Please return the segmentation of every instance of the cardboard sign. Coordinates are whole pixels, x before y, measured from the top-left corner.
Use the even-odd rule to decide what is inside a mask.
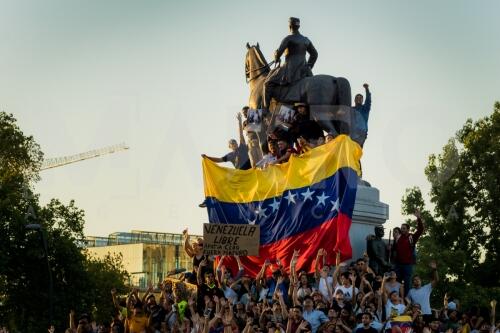
[[[203,238],[204,240],[203,251],[205,255],[227,255],[250,256],[259,256],[260,227],[258,225],[242,224],[223,224],[205,223],[204,226]]]

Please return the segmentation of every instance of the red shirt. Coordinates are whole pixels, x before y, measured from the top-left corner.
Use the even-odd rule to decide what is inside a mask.
[[[417,231],[413,234],[401,235],[398,239],[395,244],[395,262],[398,264],[408,264],[412,265],[415,264],[415,257],[414,252],[415,246],[419,238],[424,230],[423,224],[421,219],[417,219]]]

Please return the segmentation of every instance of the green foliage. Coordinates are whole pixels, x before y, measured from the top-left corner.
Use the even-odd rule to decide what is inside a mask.
[[[492,115],[475,122],[468,120],[454,138],[449,140],[440,155],[431,155],[425,173],[431,185],[430,200],[433,205],[433,212],[426,210],[422,194],[419,188],[408,188],[402,200],[402,210],[404,214],[411,214],[417,208],[421,209],[427,231],[417,245],[419,260],[417,264],[417,273],[425,275],[428,270],[427,265],[430,260],[435,259],[439,262],[439,272],[442,278],[437,294],[442,296],[445,291],[458,298],[467,306],[477,305],[488,306],[489,301],[500,297],[500,223],[500,103],[496,102]]]
[[[111,286],[123,289],[127,275],[123,270],[120,257],[109,257],[102,261],[89,259],[81,245],[84,239],[84,212],[76,207],[73,201],[66,205],[53,198],[46,206],[40,205],[38,195],[33,192],[33,185],[39,178],[39,170],[44,156],[33,138],[25,136],[17,125],[13,116],[0,111],[0,323],[7,324],[11,332],[46,332],[49,322],[49,283],[47,263],[40,232],[26,229],[26,225],[32,223],[41,225],[48,247],[48,258],[52,272],[54,289],[54,323],[59,332],[68,327],[68,313],[72,308],[78,313],[93,312],[97,320],[109,319],[112,308],[110,293]]]

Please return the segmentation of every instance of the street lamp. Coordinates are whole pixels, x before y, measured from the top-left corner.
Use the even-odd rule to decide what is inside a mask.
[[[48,252],[47,240],[45,234],[41,225],[39,224],[28,224],[24,227],[28,230],[33,230],[37,231],[40,235],[42,243],[47,264],[48,275],[49,279],[49,325],[53,325],[53,284],[52,273],[49,261]]]

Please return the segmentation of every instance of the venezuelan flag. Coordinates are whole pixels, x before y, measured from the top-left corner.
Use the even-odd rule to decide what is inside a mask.
[[[349,233],[356,194],[362,151],[359,145],[345,135],[341,135],[328,143],[313,149],[299,156],[292,156],[287,163],[271,166],[263,170],[257,169],[239,170],[222,167],[207,159],[203,160],[204,185],[208,214],[210,223],[247,224],[258,224],[260,228],[260,257],[241,257],[246,273],[254,276],[258,273],[266,259],[274,260],[279,259],[284,266],[288,268],[294,249],[301,251],[296,269],[304,269],[310,272],[314,271],[314,260],[319,249],[323,248],[327,251],[329,264],[334,264],[337,251],[341,253],[342,260],[349,259],[352,253],[349,237]]]

